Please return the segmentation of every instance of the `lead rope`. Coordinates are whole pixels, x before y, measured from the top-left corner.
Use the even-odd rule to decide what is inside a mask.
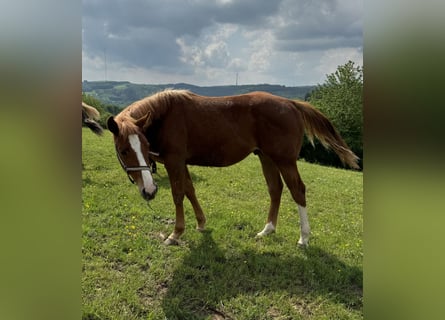
[[[147,205],[154,214],[157,214],[157,211],[152,208],[152,206],[151,206],[149,201],[147,201]]]

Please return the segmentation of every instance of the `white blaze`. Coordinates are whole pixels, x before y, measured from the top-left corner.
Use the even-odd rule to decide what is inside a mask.
[[[139,164],[139,166],[147,166],[147,164],[144,157],[143,156],[141,148],[141,143],[137,134],[132,134],[130,135],[129,136],[129,142],[131,146],[131,147],[136,154]],[[156,187],[154,184],[153,179],[149,170],[141,170],[141,172],[143,183],[143,188],[145,188],[146,192],[150,193],[151,194],[156,191]],[[139,187],[141,189],[142,189],[140,185]]]

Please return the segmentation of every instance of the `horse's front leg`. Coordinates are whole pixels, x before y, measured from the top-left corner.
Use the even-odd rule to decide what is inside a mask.
[[[184,196],[183,194],[181,198],[179,195],[173,195],[174,203],[175,203],[176,215],[175,227],[172,233],[165,239],[164,244],[169,245],[177,245],[180,237],[184,232],[185,228],[185,221],[184,217],[183,200]]]
[[[185,229],[185,223],[183,203],[185,192],[185,187],[186,167],[182,168],[179,168],[176,166],[171,167],[166,164],[166,168],[168,172],[171,188],[173,200],[175,206],[176,214],[176,218],[174,231],[165,239],[164,244],[169,245],[178,245],[178,240],[183,233]]]
[[[195,215],[197,222],[197,230],[199,231],[203,231],[205,227],[206,219],[206,218],[200,205],[196,197],[195,191],[191,177],[189,172],[187,168],[186,167],[185,186],[185,194],[186,196],[189,200],[193,207]]]

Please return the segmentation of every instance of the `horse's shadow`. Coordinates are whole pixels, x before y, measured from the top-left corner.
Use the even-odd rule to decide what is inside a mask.
[[[163,299],[162,306],[167,319],[197,319],[206,318],[216,314],[224,318],[229,317],[221,309],[221,302],[245,294],[254,296],[259,293],[263,293],[283,291],[291,296],[302,297],[312,293],[318,296],[323,296],[335,303],[344,304],[347,308],[359,310],[362,308],[362,269],[348,266],[337,258],[316,247],[310,247],[301,254],[261,253],[251,250],[241,251],[232,256],[220,249],[212,238],[211,231],[203,232],[202,238],[198,244],[190,248],[190,252],[175,272],[172,280],[168,285],[168,290]],[[278,305],[281,301],[273,301]]]

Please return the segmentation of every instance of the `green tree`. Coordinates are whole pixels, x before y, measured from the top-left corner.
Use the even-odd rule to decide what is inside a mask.
[[[363,131],[363,67],[355,65],[353,61],[349,61],[344,65],[338,66],[337,70],[333,73],[328,75],[325,83],[317,86],[308,97],[309,102],[321,111],[329,118],[340,133],[353,152],[355,152],[361,159],[363,154],[363,142],[362,144]],[[326,164],[325,158],[333,158],[325,155],[320,156],[323,160],[318,159],[314,153],[307,149],[307,142],[304,149],[305,158],[316,158],[312,160]],[[336,165],[337,161],[333,163],[326,163]]]

